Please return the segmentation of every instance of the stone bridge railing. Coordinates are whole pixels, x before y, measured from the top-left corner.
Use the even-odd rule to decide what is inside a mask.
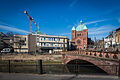
[[[113,60],[117,60],[117,62],[120,58],[120,53],[118,52],[109,52],[95,51],[91,51],[82,50],[78,51],[67,51],[61,52],[61,54],[65,54],[74,55],[80,55],[92,57],[100,58]]]

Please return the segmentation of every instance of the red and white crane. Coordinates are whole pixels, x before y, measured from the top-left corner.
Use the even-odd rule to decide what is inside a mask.
[[[35,22],[31,16],[26,12],[28,11],[24,11],[24,12],[28,17],[30,21],[30,31],[32,34],[32,20],[33,22],[37,27],[38,29],[38,33],[40,29],[39,27]]]

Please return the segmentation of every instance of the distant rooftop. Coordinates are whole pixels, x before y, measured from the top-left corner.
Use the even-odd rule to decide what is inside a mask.
[[[120,30],[120,26],[118,29],[115,30],[118,31]]]

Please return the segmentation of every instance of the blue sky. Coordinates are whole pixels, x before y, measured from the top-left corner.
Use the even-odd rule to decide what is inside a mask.
[[[97,37],[97,39],[101,39],[102,37],[106,37],[109,33],[109,32],[118,28],[119,26],[120,28],[120,0],[0,0],[0,33],[1,31],[5,33],[9,31],[13,31],[15,33],[24,34],[28,34],[30,31],[29,19],[28,18],[24,12],[25,9],[29,14],[39,26],[42,33],[45,33],[51,35],[62,35],[71,38],[71,32],[72,26],[75,26],[76,27],[79,23],[81,19],[85,25],[86,23],[86,25],[88,29],[88,34],[93,40],[93,37]],[[33,24],[32,23],[33,28],[33,32],[34,31],[38,28]]]

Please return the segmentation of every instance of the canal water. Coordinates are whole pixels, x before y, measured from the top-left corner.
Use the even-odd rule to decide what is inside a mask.
[[[78,60],[73,60],[71,61],[67,64],[55,63],[54,61],[51,65],[51,63],[43,63],[42,68],[43,66],[43,74],[93,74],[97,75],[95,74],[102,75],[107,75],[107,73],[103,71],[103,70],[96,66],[91,63],[87,62],[88,61]],[[36,73],[34,74],[38,73],[38,69],[39,67],[36,61],[36,64],[34,61],[33,63],[29,61],[29,63],[27,62],[12,62],[11,60],[11,64],[10,67],[9,67],[8,62],[9,61],[3,61],[5,62],[1,62],[0,65],[0,72],[9,72],[9,70],[10,68],[10,72],[13,73]],[[101,66],[103,66],[102,64]]]
[[[107,73],[98,67],[94,65],[93,64],[86,61],[80,60],[74,60],[72,61],[71,61],[67,64],[66,65],[62,64],[55,64],[43,65],[43,71],[44,73],[53,74],[88,74],[103,75],[107,75]]]

